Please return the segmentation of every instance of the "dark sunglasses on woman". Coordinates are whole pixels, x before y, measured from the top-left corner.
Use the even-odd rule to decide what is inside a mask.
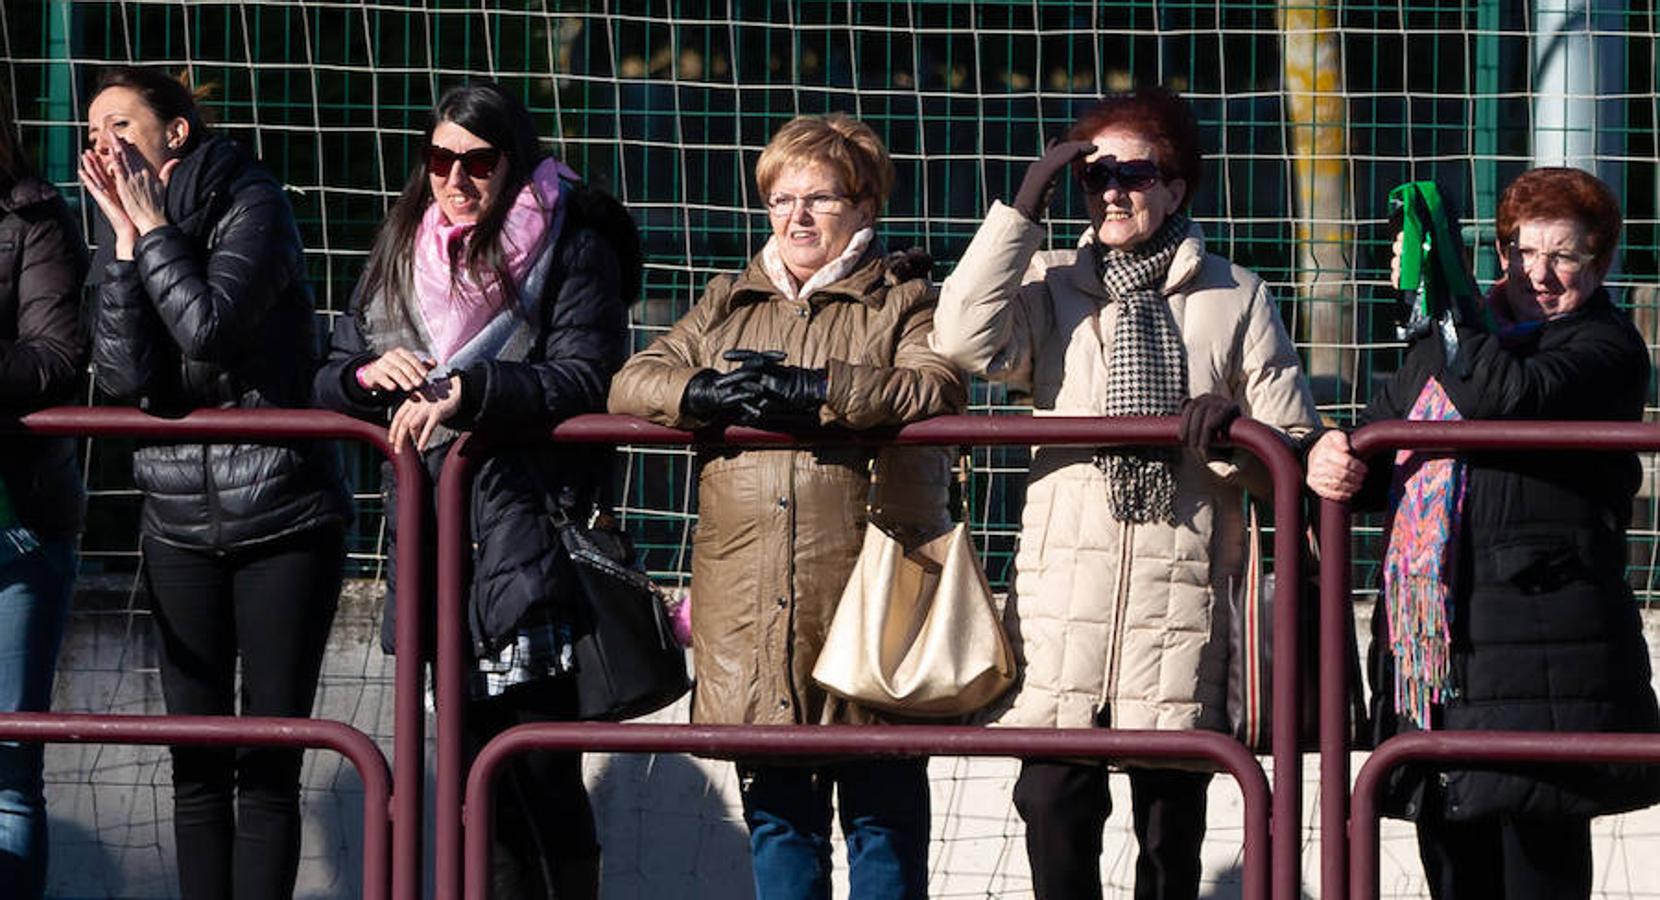
[[[1125,191],[1144,191],[1163,179],[1163,175],[1156,162],[1146,159],[1125,160],[1120,161],[1109,156],[1086,164],[1079,171],[1079,179],[1084,189],[1093,194],[1103,193],[1114,181]]]
[[[436,145],[430,145],[427,149],[427,167],[430,174],[436,177],[445,177],[450,173],[455,162],[459,160],[465,173],[473,179],[485,179],[490,177],[499,163],[502,156],[502,151],[493,147],[477,148],[461,153]]]

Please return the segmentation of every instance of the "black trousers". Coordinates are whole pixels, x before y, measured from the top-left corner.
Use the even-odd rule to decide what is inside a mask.
[[[514,756],[499,773],[493,793],[492,898],[500,900],[598,900],[600,850],[593,813],[583,779],[581,753],[534,751]],[[472,701],[467,707],[465,739],[469,756],[476,755],[490,739],[518,724],[572,720],[577,706],[572,678],[554,678],[517,686],[496,697]]]
[[[1417,841],[1431,896],[1437,900],[1565,900],[1590,897],[1592,882],[1592,854],[1589,818],[1536,819],[1497,819],[1474,822],[1450,822],[1425,814],[1417,824]]]
[[[1013,791],[1015,805],[1026,825],[1026,842],[1036,900],[1101,900],[1100,864],[1104,825],[1112,809],[1106,765],[1053,760],[1026,760]],[[1134,891],[1135,900],[1194,900],[1198,895],[1201,867],[1199,854],[1203,840],[1210,773],[1133,768],[1129,772],[1133,825],[1139,848]]]
[[[325,646],[337,606],[345,555],[342,527],[331,524],[249,549],[220,554],[177,548],[146,537],[142,544],[160,650],[160,676],[167,711],[176,714],[306,717],[311,714]],[[303,751],[295,749],[180,746],[172,748],[175,832],[182,900],[282,900],[292,897],[300,852],[299,777]],[[242,674],[239,692],[235,673],[240,656]]]

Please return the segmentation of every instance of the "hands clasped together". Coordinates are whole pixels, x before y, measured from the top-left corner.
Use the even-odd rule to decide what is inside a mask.
[[[395,411],[388,429],[388,440],[397,453],[408,439],[417,450],[424,450],[437,426],[453,417],[459,407],[462,387],[460,373],[454,373],[445,378],[429,381],[428,374],[437,364],[434,360],[422,357],[404,347],[396,347],[361,368],[355,373],[360,385],[369,390],[403,393],[407,396]]]
[[[699,371],[687,385],[682,400],[682,411],[688,416],[706,422],[736,422],[749,425],[796,425],[816,423],[816,414],[828,397],[828,371],[784,364],[784,351],[726,350],[722,358],[739,364],[739,368],[723,374],[710,369]]]
[[[97,203],[114,231],[117,260],[132,260],[137,239],[168,223],[166,212],[167,184],[180,159],[167,159],[157,171],[132,143],[108,131],[99,135],[97,147],[82,151],[79,169],[79,179]]]

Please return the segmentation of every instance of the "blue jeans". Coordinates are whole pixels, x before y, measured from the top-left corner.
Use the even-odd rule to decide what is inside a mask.
[[[757,900],[829,900],[831,893],[831,847],[832,789],[838,796],[841,828],[846,841],[849,870],[849,896],[861,900],[925,900],[927,893],[927,865],[930,818],[926,759],[867,759],[817,767],[795,766],[739,766],[744,814],[749,831]]]
[[[0,712],[43,711],[49,708],[56,662],[64,631],[77,565],[75,541],[71,538],[45,541],[37,549],[0,568]],[[0,742],[0,882],[7,897],[40,898],[44,893],[48,850],[42,776],[43,745]]]

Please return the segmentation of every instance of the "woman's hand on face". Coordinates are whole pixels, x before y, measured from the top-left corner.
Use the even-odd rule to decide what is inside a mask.
[[[82,151],[79,167],[79,180],[98,205],[112,228],[116,247],[116,259],[131,260],[138,233],[120,198],[114,176],[107,170],[97,151],[90,149]]]
[[[1352,455],[1347,434],[1341,430],[1333,429],[1321,435],[1308,454],[1306,485],[1323,499],[1342,502],[1350,499],[1360,488],[1368,470],[1364,462]]]
[[[372,390],[399,392],[415,392],[426,384],[426,374],[436,366],[435,361],[417,356],[414,352],[402,347],[396,347],[364,366],[356,373],[360,383],[365,387]]]
[[[413,392],[398,408],[388,428],[388,439],[395,452],[400,452],[407,437],[417,451],[424,451],[436,426],[451,418],[459,407],[461,392],[461,376],[456,374],[444,379],[428,384]]]
[[[112,157],[116,162],[113,178],[118,196],[138,236],[142,236],[168,223],[165,207],[168,180],[180,161],[176,157],[163,163],[159,171],[154,170],[133,145],[117,137]]]

